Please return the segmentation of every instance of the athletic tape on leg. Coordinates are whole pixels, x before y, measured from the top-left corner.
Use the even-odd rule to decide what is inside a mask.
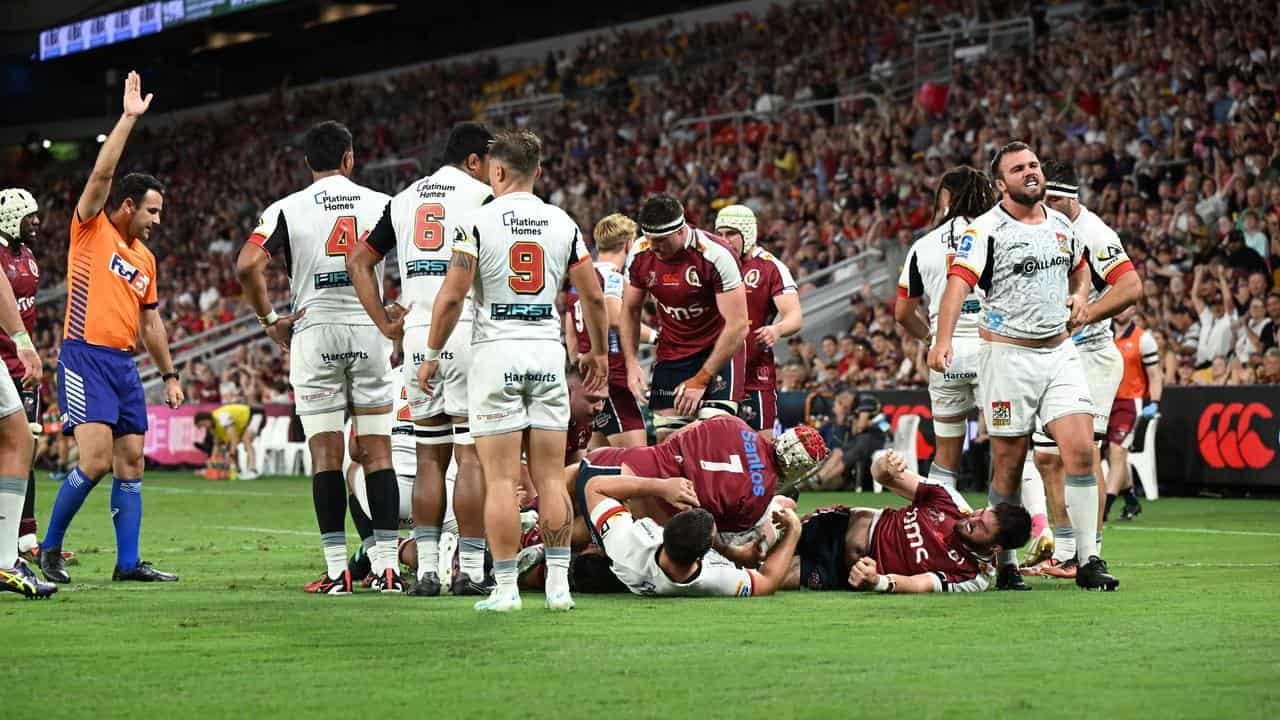
[[[305,438],[309,440],[317,434],[328,432],[343,433],[344,413],[341,409],[327,412],[300,416]]]
[[[395,420],[394,412],[388,410],[387,412],[367,415],[357,415],[353,418],[357,436],[373,435],[378,436],[390,436]]]

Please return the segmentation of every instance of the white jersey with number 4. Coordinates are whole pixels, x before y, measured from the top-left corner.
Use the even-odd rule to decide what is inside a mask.
[[[447,271],[452,251],[452,237],[446,230],[451,221],[483,205],[492,195],[490,187],[454,166],[446,165],[434,173],[413,183],[391,199],[367,243],[372,250],[384,256],[394,247],[397,253],[402,291],[399,304],[410,309],[405,322],[406,327],[430,326],[432,308]],[[472,318],[471,296],[464,301],[460,322],[470,322]]]
[[[937,321],[941,300],[947,284],[947,274],[955,255],[959,237],[969,221],[962,217],[956,217],[943,223],[917,240],[911,247],[904,263],[899,281],[899,295],[905,298],[927,297],[929,325],[931,334],[937,335]],[[954,331],[954,337],[977,337],[982,306],[976,291],[971,291],[965,298]]]
[[[576,223],[561,209],[544,202],[531,193],[515,192],[497,198],[460,219],[454,230],[453,250],[478,258],[474,285],[475,319],[473,329],[473,344],[502,340],[547,340],[560,343],[562,325],[555,300],[565,276],[573,265],[591,260]]]
[[[306,309],[306,314],[294,325],[295,332],[314,325],[333,324],[368,326],[373,324],[358,300],[345,265],[345,257],[374,227],[388,199],[387,195],[359,185],[342,175],[332,175],[316,181],[306,188],[275,202],[265,210],[249,241],[259,245],[272,254],[282,253],[290,276],[293,311]],[[380,286],[382,269],[380,264],[375,270]]]

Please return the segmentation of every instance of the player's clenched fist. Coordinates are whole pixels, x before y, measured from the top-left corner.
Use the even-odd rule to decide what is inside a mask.
[[[856,590],[869,590],[874,589],[879,580],[879,577],[875,560],[869,557],[862,557],[851,568],[848,580],[850,586]]]

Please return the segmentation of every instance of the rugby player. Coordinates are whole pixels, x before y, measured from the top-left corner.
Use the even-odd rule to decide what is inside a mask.
[[[0,590],[10,591],[31,599],[47,598],[57,591],[57,585],[40,581],[18,554],[18,536],[24,502],[27,492],[34,442],[18,388],[8,383],[0,383]],[[14,346],[14,354],[22,369],[22,388],[38,388],[43,372],[42,364],[24,323],[8,274],[0,272],[0,329],[4,330],[4,340]],[[12,223],[5,207],[15,196],[0,193],[0,231],[11,240]],[[19,208],[23,218],[28,214],[24,208]]]
[[[455,502],[461,536],[459,543],[461,573],[450,589],[454,595],[487,595],[491,587],[484,574],[484,480],[468,424],[467,369],[470,365],[473,311],[472,296],[466,296],[459,319],[460,327],[440,354],[439,392],[428,398],[416,383],[432,319],[432,305],[443,282],[451,254],[451,239],[445,229],[450,221],[490,201],[494,197],[488,182],[488,148],[494,136],[482,123],[466,122],[454,125],[445,144],[443,167],[407,187],[390,201],[369,236],[348,255],[347,265],[360,302],[385,336],[409,348],[403,370],[417,444],[419,488],[415,490],[415,548],[419,554],[417,579],[409,595],[436,596],[442,590],[435,572],[445,504],[445,473],[453,454],[458,468]],[[399,303],[409,310],[383,307],[375,268],[393,248],[398,258],[402,291]]]
[[[627,369],[628,385],[637,399],[648,398],[659,440],[691,422],[718,414],[735,415],[743,391],[748,316],[738,256],[723,239],[687,225],[680,201],[666,194],[647,198],[639,213],[639,224],[645,236],[635,243],[628,258],[620,324],[620,342]],[[650,388],[644,377],[637,356],[642,304],[651,295],[658,309],[660,335]]]
[[[939,307],[947,284],[947,276],[961,232],[975,219],[990,210],[997,202],[988,176],[972,167],[962,166],[948,171],[941,180],[937,195],[935,216],[939,225],[912,244],[903,265],[894,312],[897,320],[910,333],[928,346],[937,332]],[[952,363],[945,373],[930,370],[929,389],[937,450],[929,471],[930,481],[954,488],[963,452],[968,414],[978,406],[976,398],[980,339],[978,333],[981,302],[975,292],[970,292],[963,300],[954,333]],[[927,297],[927,320],[920,312],[921,297]]]
[[[91,174],[71,218],[64,334],[58,361],[58,402],[63,411],[62,434],[74,435],[79,451],[79,466],[67,475],[58,492],[40,551],[41,572],[52,582],[70,583],[61,549],[68,527],[94,487],[107,472],[113,472],[111,510],[117,543],[117,559],[113,581],[176,582],[178,576],[161,572],[138,558],[142,508],[141,493],[147,413],[145,393],[132,355],[139,336],[164,380],[164,400],[171,409],[180,406],[185,397],[169,353],[167,330],[158,310],[156,261],[145,243],[161,220],[163,185],[151,175],[130,173],[113,184],[115,170],[134,124],[148,109],[153,95],[142,96],[140,76],[130,71],[125,84],[122,115],[102,145]]]
[[[795,335],[803,328],[803,316],[795,281],[786,265],[757,244],[758,227],[756,218],[751,209],[743,205],[730,205],[721,209],[715,220],[715,231],[738,251],[747,304],[749,335],[746,341],[746,349],[744,390],[746,394],[737,412],[754,428],[773,434],[777,418],[776,367],[772,348],[781,338]]]
[[[1099,520],[1096,526],[1096,547],[1101,548],[1101,516],[1106,485],[1102,474],[1100,444],[1105,442],[1110,413],[1124,373],[1124,361],[1114,341],[1110,325],[1111,318],[1137,301],[1142,295],[1142,282],[1116,233],[1078,200],[1079,186],[1075,170],[1068,162],[1050,162],[1045,169],[1046,204],[1069,219],[1084,247],[1089,270],[1090,290],[1085,322],[1072,336],[1084,368],[1094,406],[1093,427],[1092,469],[1097,480]],[[1063,464],[1054,440],[1038,429],[1033,435],[1034,462],[1043,482],[1049,515],[1053,523],[1053,553],[1051,558],[1030,556],[1028,560],[1033,567],[1044,560],[1048,564],[1044,570],[1060,577],[1074,578],[1077,567],[1075,528],[1070,524],[1064,497],[1057,491],[1063,487]]]
[[[389,197],[350,181],[355,162],[350,130],[335,121],[324,121],[310,128],[303,139],[304,158],[312,176],[312,184],[270,205],[240,252],[236,267],[246,298],[269,337],[290,354],[290,380],[313,464],[313,499],[326,567],[321,577],[303,588],[308,593],[345,596],[352,592],[352,579],[347,567],[345,528],[348,495],[342,472],[345,410],[351,407],[364,458],[375,544],[370,560],[380,591],[395,594],[405,590],[396,560],[399,490],[391,460],[390,435],[394,420],[390,380],[392,342],[384,337],[357,300],[344,259],[374,226]],[[280,255],[288,266],[293,314],[281,317],[272,307],[267,294],[266,271],[273,255]]]
[[[1125,501],[1121,520],[1132,520],[1142,509],[1135,494],[1128,459],[1129,447],[1138,418],[1141,404],[1141,418],[1149,419],[1157,416],[1163,389],[1163,379],[1159,366],[1158,348],[1152,335],[1135,323],[1136,312],[1131,306],[1117,316],[1114,324],[1116,344],[1123,359],[1124,367],[1123,377],[1112,410],[1107,433],[1107,451],[1109,467],[1107,478],[1107,495],[1104,510],[1104,520],[1116,497],[1122,493]],[[1143,482],[1154,483],[1156,478],[1143,478]]]
[[[1119,584],[1096,553],[1097,485],[1092,462],[1092,417],[1094,409],[1080,355],[1068,335],[1087,321],[1089,274],[1084,248],[1069,219],[1044,204],[1045,181],[1038,158],[1025,143],[1013,142],[1001,147],[991,165],[997,188],[1004,196],[1000,203],[968,225],[959,240],[938,315],[938,335],[928,357],[931,369],[944,373],[952,366],[954,330],[965,298],[978,286],[985,291],[978,392],[991,440],[994,470],[988,499],[992,506],[1020,504],[1019,489],[1030,434],[1038,419],[1058,444],[1065,471],[1065,500],[1076,538],[1080,565],[1075,582],[1082,588],[1112,590]],[[1001,547],[997,590],[1031,590],[1018,570],[1016,547]]]
[[[236,452],[240,479],[249,480],[257,479],[260,475],[258,459],[253,444],[265,421],[265,414],[262,408],[245,404],[227,404],[210,411],[197,412],[194,419],[195,426],[206,430],[206,438],[195,446],[211,456],[216,445]]]
[[[881,509],[832,507],[818,509],[803,519],[797,559],[792,564],[783,586],[789,589],[828,590],[872,590],[883,593],[956,592],[984,591],[990,587],[994,573],[994,554],[1006,548],[1018,548],[1026,543],[1030,533],[1030,519],[1025,508],[1004,503],[974,512],[960,494],[950,487],[931,482],[908,470],[904,458],[891,449],[878,456],[872,468],[875,481],[911,502],[906,507]]]
[[[539,496],[541,532],[547,549],[546,608],[558,611],[574,608],[568,581],[572,507],[561,479],[570,401],[562,373],[567,360],[555,298],[566,274],[579,294],[592,351],[583,358],[584,382],[588,389],[604,393],[608,378],[608,322],[602,291],[576,223],[562,210],[540,200],[531,191],[541,172],[541,140],[529,131],[500,133],[489,148],[489,179],[496,199],[454,221],[451,264],[434,303],[424,360],[417,377],[425,393],[432,396],[441,354],[458,323],[467,293],[475,286],[474,352],[468,374],[470,427],[485,474],[485,528],[494,562],[495,589],[475,605],[477,611],[509,612],[521,609],[516,563],[520,531],[519,510],[512,501],[519,478],[522,446],[527,450],[529,472]]]
[[[591,447],[639,447],[647,444],[647,433],[639,405],[627,384],[626,364],[622,354],[618,336],[625,282],[622,267],[636,239],[637,224],[628,217],[615,213],[602,218],[595,226],[593,233],[597,254],[595,269],[603,289],[610,324],[609,337],[609,388],[603,411],[595,419]],[[586,333],[580,304],[572,293],[566,309],[566,337],[571,365],[590,349],[590,340]],[[656,344],[658,332],[641,323],[641,343]]]

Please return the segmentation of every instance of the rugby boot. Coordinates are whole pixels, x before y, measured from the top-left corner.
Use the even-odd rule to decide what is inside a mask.
[[[1054,577],[1062,579],[1073,579],[1077,577],[1078,564],[1075,558],[1071,558],[1060,562],[1052,559],[1048,562],[1052,563],[1043,567],[1041,575],[1048,577]]]
[[[12,592],[21,595],[27,599],[46,599],[57,592],[58,588],[55,584],[41,581],[38,579],[24,560],[18,559],[15,567],[10,569],[0,568],[0,590]]]
[[[1000,567],[998,571],[996,589],[1000,591],[1028,591],[1032,589],[1030,585],[1025,582],[1020,574],[1018,566],[1014,564],[1008,564]]]
[[[350,570],[344,570],[339,578],[330,578],[326,572],[321,575],[319,579],[304,586],[302,591],[313,594],[340,596],[353,594],[353,584]]]
[[[1088,561],[1078,569],[1075,580],[1077,586],[1083,589],[1109,592],[1118,589],[1119,581],[1109,573],[1105,561],[1096,556],[1091,556]]]
[[[112,581],[163,582],[178,582],[178,575],[157,571],[150,562],[140,561],[136,567],[127,571],[123,571],[117,566],[113,572]]]
[[[1023,568],[1030,568],[1039,564],[1052,556],[1055,546],[1055,541],[1051,528],[1045,527],[1039,535],[1033,538],[1021,564]]]
[[[455,596],[482,596],[489,595],[494,589],[496,582],[492,575],[487,575],[482,582],[477,582],[471,578],[469,574],[464,572],[459,572],[452,583],[451,594]]]
[[[432,597],[439,596],[441,592],[441,585],[437,572],[426,572],[416,582],[406,593],[411,596],[426,597]]]
[[[41,572],[48,581],[61,584],[70,584],[71,579],[65,568],[66,562],[60,547],[49,547],[41,550],[38,555]]]

